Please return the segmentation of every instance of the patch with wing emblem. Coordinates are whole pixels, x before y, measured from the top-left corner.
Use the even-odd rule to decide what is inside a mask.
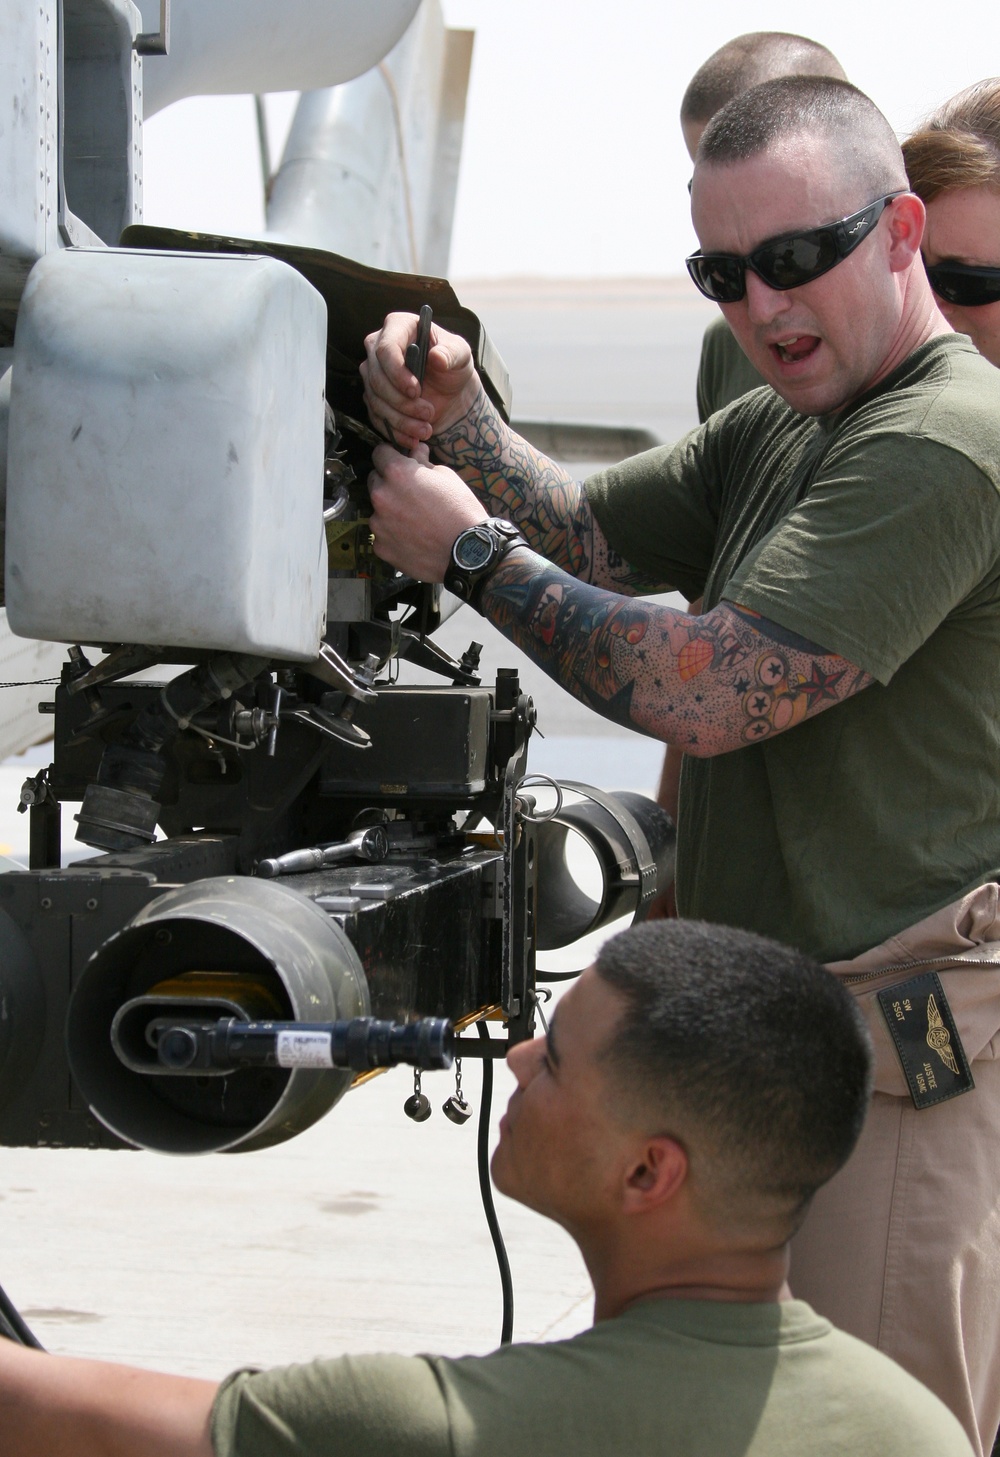
[[[950,1045],[950,1033],[944,1022],[938,1009],[934,995],[928,997],[927,1012],[928,1030],[926,1036],[926,1042],[938,1055],[948,1068],[958,1076],[960,1070]]]
[[[938,974],[929,972],[879,991],[877,997],[902,1066],[914,1105],[918,1111],[974,1089],[974,1083],[968,1061]]]

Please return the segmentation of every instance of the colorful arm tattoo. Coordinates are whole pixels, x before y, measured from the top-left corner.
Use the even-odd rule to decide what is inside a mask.
[[[463,419],[431,440],[434,458],[456,470],[490,514],[514,521],[537,552],[574,577],[627,595],[668,590],[670,585],[646,578],[611,550],[592,512],[582,483],[576,482],[564,469],[511,430],[482,390],[475,404]]]
[[[838,656],[737,605],[724,601],[700,618],[662,605],[624,597],[576,581],[522,548],[509,553],[487,585],[482,603],[490,620],[562,686],[605,717],[702,757],[709,757],[771,738],[864,689],[873,681],[870,675]]]

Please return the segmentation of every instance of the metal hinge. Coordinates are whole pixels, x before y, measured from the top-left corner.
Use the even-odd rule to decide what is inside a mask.
[[[170,25],[170,10],[171,0],[160,0],[160,13],[159,30],[155,32],[140,32],[135,36],[134,47],[136,53],[143,56],[168,55],[169,51]]]

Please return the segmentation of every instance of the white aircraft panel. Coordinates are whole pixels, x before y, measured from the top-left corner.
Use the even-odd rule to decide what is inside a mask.
[[[278,172],[273,181],[267,212],[268,235],[330,250],[387,270],[446,275],[472,47],[472,32],[446,29],[439,0],[424,0],[419,15],[384,61],[349,84],[306,93],[301,98]]]
[[[144,110],[147,117],[184,96],[312,89],[337,84],[362,74],[378,62],[400,38],[418,10],[419,0],[171,0],[169,55],[147,58],[144,69]],[[139,0],[145,29],[154,32],[159,25],[160,0]]]
[[[320,295],[290,266],[262,257],[144,253],[107,249],[50,253],[34,267],[19,316],[10,411],[6,516],[6,599],[11,626],[25,636],[85,644],[128,643],[230,651],[308,661],[316,656],[325,622],[327,559],[322,517],[326,308]]]

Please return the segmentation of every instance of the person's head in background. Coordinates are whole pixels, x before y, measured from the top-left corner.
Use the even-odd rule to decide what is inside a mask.
[[[682,99],[680,120],[686,146],[693,161],[702,134],[708,122],[721,107],[758,84],[790,75],[847,78],[839,62],[827,48],[805,37],[781,32],[754,32],[739,36],[728,42],[709,57],[692,77]]]
[[[1000,78],[993,77],[971,85],[940,107],[902,146],[910,186],[926,205],[928,217],[921,250],[940,309],[955,329],[970,336],[977,349],[994,365],[1000,367]]]

